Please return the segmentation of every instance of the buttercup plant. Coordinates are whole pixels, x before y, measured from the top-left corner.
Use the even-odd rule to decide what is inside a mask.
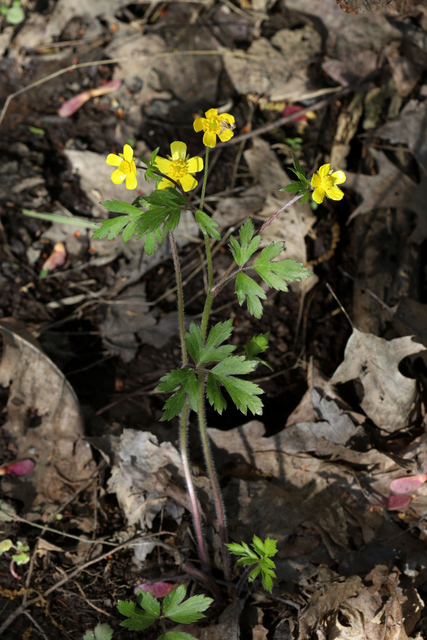
[[[190,501],[200,560],[207,584],[214,591],[212,579],[208,577],[210,566],[198,503],[190,466],[187,435],[190,410],[197,414],[202,448],[215,506],[221,543],[224,578],[229,582],[231,576],[227,540],[226,517],[207,432],[205,404],[207,400],[220,415],[228,403],[221,389],[226,389],[232,401],[245,416],[248,410],[255,415],[262,415],[262,389],[256,384],[241,377],[253,371],[263,361],[258,356],[268,348],[268,334],[254,336],[241,355],[235,355],[236,346],[227,343],[233,333],[232,319],[209,326],[210,314],[215,297],[224,287],[233,282],[239,304],[246,302],[249,311],[256,319],[261,317],[266,293],[253,277],[253,271],[267,286],[280,291],[288,291],[288,283],[302,280],[312,275],[309,269],[292,259],[280,259],[284,242],[273,242],[261,249],[261,234],[281,212],[297,201],[305,202],[311,196],[319,205],[325,197],[340,201],[344,194],[337,186],[346,180],[343,171],[331,172],[329,163],[324,165],[313,176],[310,183],[297,159],[293,155],[295,180],[281,190],[295,193],[295,197],[275,213],[257,230],[250,218],[242,225],[238,237],[231,236],[229,247],[234,260],[230,268],[215,283],[211,244],[221,239],[218,223],[204,212],[204,206],[210,149],[215,147],[218,139],[224,143],[234,136],[235,121],[233,116],[213,108],[194,120],[194,131],[203,133],[203,143],[206,148],[204,161],[200,156],[190,157],[185,142],[176,141],[171,144],[171,155],[166,158],[158,156],[159,148],[152,152],[150,160],[140,156],[146,180],[155,179],[156,187],[150,195],[137,197],[131,204],[116,199],[101,203],[111,212],[123,214],[104,221],[94,234],[95,238],[115,238],[120,232],[125,243],[134,236],[144,241],[145,251],[150,255],[168,236],[175,270],[182,366],[161,378],[157,391],[171,394],[164,406],[163,421],[179,416],[180,428],[180,448],[185,478]],[[204,238],[208,287],[200,324],[192,322],[188,332],[184,326],[184,296],[178,252],[174,236],[182,211],[189,208],[192,212]],[[137,185],[137,168],[133,159],[133,149],[125,144],[122,155],[109,154],[106,163],[117,167],[110,177],[116,185],[125,181],[126,189],[135,189]],[[195,206],[187,194],[199,184],[195,175],[204,170],[199,207]],[[262,550],[257,542],[256,552]]]

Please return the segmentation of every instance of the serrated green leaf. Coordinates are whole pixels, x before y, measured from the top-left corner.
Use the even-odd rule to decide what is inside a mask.
[[[162,607],[164,615],[177,623],[188,624],[196,621],[204,617],[203,611],[207,609],[214,600],[203,595],[192,596],[183,602],[186,593],[184,585],[180,585],[178,588],[173,590],[164,598]]]
[[[221,415],[223,410],[227,407],[227,403],[221,391],[219,379],[216,376],[209,373],[207,378],[206,389],[206,395],[209,402],[213,407],[215,411]]]
[[[267,538],[264,543],[264,547],[266,555],[269,556],[274,556],[277,552],[277,542],[276,540]]]
[[[138,590],[137,595],[137,599],[139,606],[143,609],[150,615],[158,617],[160,614],[160,602],[148,592],[145,592],[141,590]]]
[[[271,577],[265,573],[263,571],[262,576],[262,583],[263,587],[266,591],[270,593],[272,592],[273,582]]]
[[[252,543],[255,550],[260,556],[264,556],[264,545],[260,538],[254,534]]]
[[[304,176],[305,176],[305,172],[303,168],[301,166],[296,155],[293,153],[292,152],[293,163],[296,171]]]
[[[192,321],[190,325],[189,331],[186,331],[184,335],[185,343],[190,356],[197,365],[200,361],[200,359],[203,347],[203,341],[200,327],[196,323]]]
[[[300,181],[292,181],[290,184],[278,190],[284,192],[297,193],[301,190],[302,186],[303,186]]]
[[[219,228],[219,223],[214,220],[204,212],[197,210],[195,213],[195,219],[201,230],[204,235],[208,235],[213,238],[219,241],[222,238],[218,230]]]
[[[261,287],[250,277],[246,274],[239,272],[236,277],[235,288],[238,299],[240,305],[242,305],[247,298],[247,303],[249,312],[258,319],[261,318],[263,310],[260,300],[265,300],[267,296]]]
[[[120,626],[126,627],[132,630],[136,630],[141,631],[147,628],[157,619],[158,615],[153,615],[140,609],[135,602],[129,601],[123,601],[119,600],[117,607],[121,614],[129,618],[129,620],[122,621]]]
[[[156,247],[156,241],[155,232],[151,232],[145,236],[144,243],[144,249],[147,254],[147,255],[151,255],[155,253]]]
[[[262,238],[258,235],[253,238],[254,231],[254,227],[251,219],[249,218],[240,230],[240,244],[234,236],[230,236],[230,244],[229,246],[232,254],[237,264],[241,267],[246,263],[258,248]]]
[[[249,381],[240,379],[233,376],[229,376],[221,380],[221,381],[238,409],[246,416],[248,410],[255,415],[262,415],[263,411],[263,403],[257,396],[265,392],[257,385]]]
[[[229,357],[221,361],[213,368],[211,372],[218,376],[239,375],[243,375],[252,372],[256,368],[256,364],[252,360],[248,360],[243,356],[229,356]]]
[[[249,359],[254,357],[261,353],[265,352],[268,348],[269,332],[253,336],[248,345],[245,345],[244,347],[246,354]]]
[[[137,220],[130,222],[123,230],[122,234],[122,238],[125,243],[127,242],[131,239],[135,232],[135,226],[136,228]]]
[[[161,421],[170,420],[174,417],[179,414],[183,407],[186,398],[187,396],[190,407],[193,411],[197,411],[199,399],[199,391],[196,377],[192,369],[185,368],[183,369],[175,370],[162,377],[156,390],[166,392],[171,392],[179,386],[180,387],[166,402],[163,408],[164,412]]]
[[[110,219],[101,221],[101,225],[93,235],[93,238],[103,238],[108,235],[108,239],[111,240],[115,238],[126,225],[129,221],[129,217],[127,216],[120,216]]]
[[[212,327],[208,335],[205,346],[202,350],[200,362],[215,362],[223,360],[231,354],[237,347],[233,345],[228,345],[218,346],[220,345],[231,336],[233,330],[232,323],[232,319],[230,319],[223,323],[218,323]]]
[[[103,201],[99,204],[101,204],[111,212],[120,213],[124,213],[133,216],[138,216],[143,213],[140,209],[130,204],[125,202],[112,199],[113,200]]]

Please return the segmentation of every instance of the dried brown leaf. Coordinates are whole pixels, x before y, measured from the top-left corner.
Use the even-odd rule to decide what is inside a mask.
[[[401,361],[404,357],[426,350],[423,345],[415,342],[408,336],[387,341],[372,334],[364,333],[354,328],[346,346],[344,362],[337,369],[331,379],[332,384],[341,384],[353,380],[359,379],[364,389],[364,396],[361,402],[361,407],[379,428],[391,433],[406,426],[409,414],[416,395],[416,381],[402,375],[398,368]]]

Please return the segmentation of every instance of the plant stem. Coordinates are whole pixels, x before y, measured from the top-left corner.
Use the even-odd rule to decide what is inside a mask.
[[[208,572],[209,568],[209,564],[203,532],[200,511],[195,489],[192,476],[190,463],[188,455],[187,427],[189,411],[188,401],[186,398],[180,417],[180,450],[186,484],[191,506],[194,526],[198,546],[201,565],[204,572]]]
[[[213,495],[220,537],[224,576],[226,581],[231,581],[231,574],[229,554],[226,544],[228,540],[225,510],[217,475],[210,447],[209,436],[207,432],[205,416],[205,373],[200,371],[198,376],[199,394],[199,400],[198,415],[200,436],[204,455],[205,463],[210,482]]]
[[[177,290],[178,319],[179,325],[179,332],[181,345],[182,365],[184,366],[188,363],[187,350],[185,344],[185,328],[184,305],[184,300],[182,280],[177,248],[174,237],[171,229],[168,233],[170,242],[176,278]]]
[[[238,598],[240,595],[243,587],[254,567],[252,565],[247,567],[246,568],[244,572],[241,576],[235,588],[236,597]]]
[[[201,442],[207,471],[211,486],[216,512],[221,543],[221,550],[223,562],[223,567],[225,580],[229,581],[231,577],[230,563],[228,550],[226,546],[227,538],[227,531],[225,511],[215,467],[212,455],[206,426],[205,411],[205,372],[199,371],[198,377],[199,397],[198,417]],[[205,302],[201,324],[201,333],[204,346],[205,345],[207,333],[209,317],[214,297],[212,293],[213,283],[213,266],[212,255],[209,236],[205,234],[205,243],[208,277],[208,291]],[[203,210],[204,199],[205,195],[208,171],[209,155],[209,148],[206,148],[204,175],[200,205],[200,210]]]
[[[199,552],[200,559],[203,571],[208,571],[209,565],[205,542],[203,532],[200,511],[192,476],[190,463],[188,455],[188,446],[187,429],[189,410],[188,400],[186,398],[180,417],[180,450],[186,484],[190,502],[193,517],[193,521]],[[185,336],[184,299],[181,273],[177,249],[174,237],[172,231],[169,231],[169,237],[174,265],[176,279],[177,289],[178,317],[182,359],[182,366],[186,365],[188,361],[188,357],[185,342]]]

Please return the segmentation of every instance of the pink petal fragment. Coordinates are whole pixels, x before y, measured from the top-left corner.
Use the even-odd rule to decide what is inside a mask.
[[[35,466],[35,462],[31,459],[22,459],[24,460],[17,461],[4,466],[0,467],[0,476],[4,475],[8,475],[17,476],[24,475],[31,472]]]
[[[282,116],[288,116],[298,112],[302,110],[302,107],[295,105],[287,105],[284,109],[282,113]],[[293,122],[305,121],[309,119],[305,113],[301,116],[293,118]]]
[[[381,499],[386,509],[391,510],[396,510],[403,509],[408,506],[412,499],[411,496],[403,495],[392,495]]]
[[[390,484],[390,490],[397,494],[408,494],[419,489],[427,480],[427,474],[423,474],[415,476],[407,476],[394,479]]]
[[[94,89],[89,90],[90,97],[96,97],[107,94],[116,90],[121,86],[123,80],[114,80],[107,82]]]
[[[149,592],[153,597],[160,598],[164,597],[169,594],[175,585],[170,583],[164,582],[155,582],[151,584],[145,583],[139,584],[134,590],[135,596],[140,589],[145,592]]]
[[[73,114],[84,104],[92,97],[89,91],[85,91],[71,98],[63,103],[58,111],[58,115],[63,118],[68,117]]]
[[[68,117],[74,113],[89,100],[92,98],[107,94],[118,89],[122,85],[122,80],[114,80],[105,83],[96,88],[85,91],[75,96],[64,102],[58,111],[58,115],[61,117]]]
[[[42,271],[53,271],[54,269],[63,265],[67,257],[66,250],[65,246],[63,242],[59,242],[54,245],[53,250],[51,254],[44,263],[42,267]]]

